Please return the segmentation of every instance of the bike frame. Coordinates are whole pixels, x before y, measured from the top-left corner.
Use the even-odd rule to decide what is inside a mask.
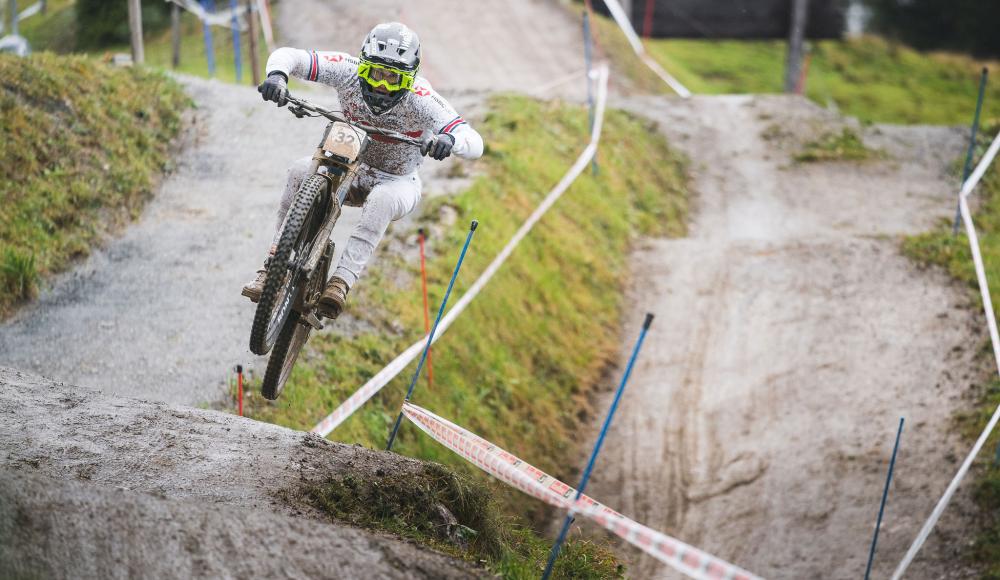
[[[311,116],[323,116],[330,120],[316,149],[307,175],[322,175],[329,184],[328,192],[336,202],[328,205],[322,224],[314,239],[319,240],[329,240],[340,216],[342,207],[357,175],[361,157],[370,143],[369,133],[377,133],[413,146],[422,146],[423,142],[404,134],[349,121],[340,114],[289,96],[289,110],[298,117]],[[332,260],[332,243],[314,243],[301,269],[305,274],[303,281],[303,293],[312,283],[316,274],[320,274],[320,278],[325,285]],[[300,322],[321,330],[324,326],[314,312],[323,288],[319,287],[318,291],[296,300],[293,308],[301,314]],[[323,272],[317,272],[316,268],[325,254],[329,254]]]

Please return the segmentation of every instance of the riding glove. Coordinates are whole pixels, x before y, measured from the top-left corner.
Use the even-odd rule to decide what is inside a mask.
[[[265,101],[273,101],[280,107],[285,106],[288,102],[287,97],[288,93],[287,84],[287,77],[281,72],[276,71],[271,73],[263,83],[257,88]]]
[[[425,156],[429,155],[436,160],[442,160],[450,156],[453,147],[455,143],[455,138],[451,135],[446,133],[442,133],[433,136],[425,140],[421,148],[421,153]]]

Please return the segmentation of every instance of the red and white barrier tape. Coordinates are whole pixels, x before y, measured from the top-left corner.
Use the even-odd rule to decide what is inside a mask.
[[[605,64],[598,68],[598,94],[594,125],[589,143],[568,172],[523,224],[497,256],[463,296],[441,320],[434,338],[435,343],[496,273],[527,234],[584,170],[596,153],[601,134],[608,87],[608,69]],[[312,432],[325,437],[393,379],[411,362],[418,357],[426,341],[426,335],[409,347],[369,380],[343,403],[314,427]]]
[[[1000,134],[999,132],[984,157],[977,166],[975,171],[964,184],[959,195],[960,210],[968,236],[988,327],[998,371],[1000,375],[1000,340],[983,261],[976,232],[967,201],[968,196],[979,182],[1000,151]],[[926,540],[983,446],[1000,419],[1000,406],[998,406],[987,425],[932,512],[892,576],[892,580],[899,580]]]
[[[669,86],[673,91],[683,98],[688,98],[693,94],[648,54],[641,40],[635,31],[624,9],[618,0],[604,0],[613,18],[625,35],[636,54],[648,68]]]
[[[692,578],[716,580],[757,580],[757,576],[676,539],[651,529],[630,519],[585,495],[574,502],[576,490],[563,482],[545,473],[495,445],[425,409],[408,402],[403,405],[403,414],[422,430],[436,440],[489,474],[506,483],[554,506],[587,516],[602,526],[666,564]]]

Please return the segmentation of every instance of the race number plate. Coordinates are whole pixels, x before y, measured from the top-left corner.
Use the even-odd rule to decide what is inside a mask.
[[[324,143],[323,149],[328,152],[347,159],[349,163],[353,163],[357,158],[360,153],[362,141],[366,134],[363,130],[351,126],[342,122],[334,122]]]

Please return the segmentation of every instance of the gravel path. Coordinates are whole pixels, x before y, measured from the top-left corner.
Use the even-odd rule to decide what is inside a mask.
[[[334,50],[356,53],[365,35],[379,22],[398,20],[409,26],[419,35],[422,45],[421,74],[431,81],[434,88],[449,98],[457,92],[474,91],[533,92],[584,68],[581,24],[572,18],[561,2],[549,0],[520,0],[501,2],[457,2],[453,0],[422,0],[418,4],[401,0],[368,0],[362,3],[346,0],[282,0],[275,23],[284,43],[300,48]],[[576,96],[585,88],[582,78],[579,83],[558,89]]]
[[[628,106],[660,121],[664,130],[692,159],[697,205],[688,239],[648,241],[635,252],[626,329],[637,329],[646,310],[657,316],[619,412],[591,489],[595,497],[628,515],[765,576],[776,578],[857,578],[862,576],[898,417],[907,418],[894,483],[883,526],[874,576],[887,578],[954,473],[964,452],[950,421],[972,382],[979,315],[963,309],[967,294],[940,272],[921,271],[899,253],[897,237],[925,230],[951,211],[955,181],[945,175],[949,162],[962,151],[962,132],[943,128],[876,128],[867,132],[866,141],[890,153],[885,161],[792,165],[789,157],[806,139],[843,122],[802,99],[777,97],[697,97],[688,102],[662,99],[634,100]],[[975,577],[953,554],[972,539],[967,495],[958,497],[913,569],[913,578]],[[637,577],[673,578],[656,560],[641,557],[632,571]]]
[[[273,233],[274,215],[287,168],[293,160],[311,154],[324,125],[318,120],[299,120],[262,102],[254,89],[185,77],[184,83],[197,106],[189,142],[138,222],[70,272],[53,280],[37,301],[0,326],[0,364],[115,393],[190,405],[218,402],[225,396],[224,380],[238,362],[261,371],[266,359],[253,357],[246,346],[254,307],[238,293],[262,261]],[[321,2],[317,0],[283,0],[278,9],[278,27],[285,44],[356,51],[365,33],[378,21],[402,17],[419,31],[425,44],[424,73],[472,121],[484,114],[487,91],[531,90],[568,72],[566,63],[579,61],[581,39],[566,11],[554,3],[532,0],[484,5],[436,1],[416,9],[403,2]],[[426,195],[453,192],[468,184],[469,178],[454,177],[449,171],[454,159],[441,163],[427,162],[421,170]],[[358,209],[346,208],[334,236],[339,251],[358,218]],[[330,105],[336,102],[335,93],[310,86],[305,96]],[[390,228],[398,234],[406,223]]]
[[[0,364],[115,393],[193,405],[221,398],[221,385],[232,365],[252,361],[247,345],[253,305],[240,296],[240,289],[263,260],[273,232],[277,201],[288,163],[312,150],[323,128],[319,121],[299,119],[266,106],[254,89],[194,79],[183,80],[197,107],[189,142],[138,222],[69,273],[55,280],[39,300],[0,328]]]

